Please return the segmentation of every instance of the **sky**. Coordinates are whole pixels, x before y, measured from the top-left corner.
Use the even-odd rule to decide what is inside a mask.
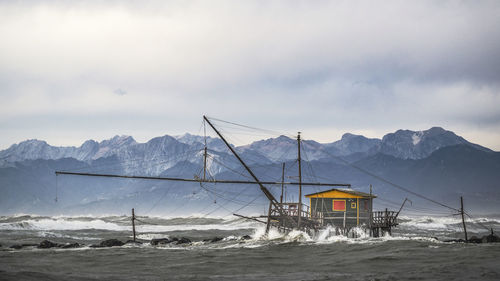
[[[0,1],[0,150],[27,139],[42,139],[53,145],[81,145],[86,139],[102,140],[118,135],[131,135],[140,143],[160,135],[199,134],[203,115],[288,133],[303,132],[304,138],[331,143],[347,132],[378,138],[399,129],[424,130],[437,125],[454,132],[470,141],[500,151],[500,1],[248,1],[163,1]]]

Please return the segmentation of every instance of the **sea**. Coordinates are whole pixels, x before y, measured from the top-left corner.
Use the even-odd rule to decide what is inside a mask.
[[[285,234],[273,230],[266,236],[264,224],[235,217],[170,217],[152,216],[138,217],[136,228],[137,238],[142,244],[128,243],[122,246],[99,248],[91,247],[107,239],[117,239],[124,242],[132,239],[131,217],[127,216],[43,216],[21,214],[12,216],[0,216],[0,280],[336,280],[500,280],[500,243],[475,244],[444,241],[463,238],[461,219],[455,216],[447,217],[415,216],[401,217],[399,226],[389,235],[378,238],[369,237],[362,229],[356,230],[356,238],[335,235],[335,229],[330,227],[313,234],[296,231]],[[469,236],[481,236],[489,234],[486,228],[500,229],[500,215],[489,215],[468,220],[467,225]],[[80,243],[83,247],[66,249],[60,248],[39,249],[36,245],[46,239],[54,243]],[[172,243],[156,246],[150,244],[151,239],[186,237],[193,242],[181,244]],[[11,245],[24,245],[21,249],[13,249]]]

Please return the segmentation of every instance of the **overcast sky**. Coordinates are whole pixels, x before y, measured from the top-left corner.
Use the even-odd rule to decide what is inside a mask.
[[[300,129],[306,138],[324,142],[336,141],[345,132],[359,133],[371,137],[379,137],[399,129],[423,130],[437,125],[453,131],[471,141],[500,151],[500,1],[184,1],[0,1],[0,150],[26,139],[42,139],[53,145],[79,145],[86,139],[102,140],[118,134],[132,135],[138,142],[166,134],[198,133],[203,114],[254,126],[294,133]]]

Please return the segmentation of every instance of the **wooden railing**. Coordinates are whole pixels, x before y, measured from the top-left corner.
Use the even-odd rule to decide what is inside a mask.
[[[298,203],[282,203],[280,204],[285,214],[292,217],[298,217],[299,212]],[[310,217],[309,216],[309,206],[302,204],[301,212],[300,210],[301,216],[301,217],[306,218]],[[273,215],[279,215],[277,211],[278,210],[272,209]]]
[[[387,211],[376,211],[372,213],[372,227],[389,227],[398,225],[397,220],[397,212],[393,211],[389,211],[385,210]]]

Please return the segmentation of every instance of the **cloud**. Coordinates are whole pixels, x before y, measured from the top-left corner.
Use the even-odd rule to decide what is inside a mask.
[[[117,89],[112,92],[120,96],[126,95],[128,93],[124,90],[119,88]]]
[[[90,116],[100,116],[105,119],[135,116],[142,124],[113,123],[113,129],[139,131],[148,123],[151,138],[161,128],[181,133],[204,113],[241,122],[295,131],[314,128],[318,135],[334,138],[343,131],[367,131],[379,135],[398,128],[423,129],[427,126],[438,125],[465,132],[480,128],[491,133],[475,133],[483,143],[500,143],[499,116],[500,74],[500,4],[496,1],[386,1],[382,4],[368,1],[150,1],[139,4],[133,1],[73,2],[0,2],[0,98],[0,128],[2,135],[10,136],[9,142],[30,138],[30,129],[24,131],[1,128],[26,127],[35,120],[46,120],[40,130],[72,130],[71,126],[52,127],[53,121],[65,116],[86,128],[88,137],[96,137],[92,128],[106,126]]]

